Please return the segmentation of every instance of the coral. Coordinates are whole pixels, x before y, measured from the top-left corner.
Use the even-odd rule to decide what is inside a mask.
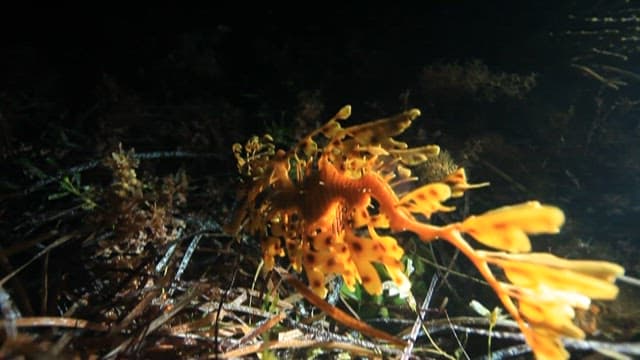
[[[239,193],[239,204],[225,230],[234,235],[244,231],[260,238],[265,267],[268,271],[274,267],[276,257],[287,255],[296,271],[304,269],[311,288],[317,295],[326,296],[325,280],[329,274],[339,274],[350,289],[360,283],[368,293],[377,294],[382,292],[381,278],[373,264],[381,264],[393,282],[405,293],[411,287],[401,260],[404,252],[393,235],[400,232],[412,232],[425,242],[441,239],[452,244],[468,257],[498,296],[506,309],[517,322],[538,359],[568,358],[560,337],[582,338],[586,335],[573,323],[574,309],[587,309],[591,299],[613,299],[619,291],[612,281],[624,271],[620,266],[608,262],[567,260],[544,253],[532,253],[528,235],[558,232],[565,218],[561,209],[534,201],[503,207],[441,227],[427,222],[433,213],[450,211],[455,208],[442,202],[463,195],[465,191],[488,184],[468,184],[464,168],[453,169],[439,180],[422,184],[412,173],[413,168],[439,155],[440,149],[435,144],[410,149],[406,143],[393,139],[409,127],[421,111],[413,109],[388,118],[343,128],[340,123],[351,115],[351,107],[345,106],[323,126],[304,137],[288,151],[277,150],[270,136],[254,137],[245,145],[235,144],[233,150],[245,182]],[[466,241],[464,233],[485,246],[497,251],[476,250]],[[504,282],[495,276],[494,269],[502,269]],[[413,190],[405,191],[407,183],[418,184]]]

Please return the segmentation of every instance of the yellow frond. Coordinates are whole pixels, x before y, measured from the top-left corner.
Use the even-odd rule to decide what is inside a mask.
[[[369,294],[376,295],[380,295],[382,292],[382,284],[379,276],[377,271],[368,259],[356,259],[355,263],[358,270],[362,285]]]
[[[441,211],[451,211],[455,209],[455,207],[449,207],[442,204],[442,202],[450,198],[451,194],[451,190],[449,186],[443,183],[432,183],[423,186],[403,196],[400,200],[400,205],[404,207],[412,213],[418,213],[430,218],[433,213]]]
[[[618,265],[602,261],[586,261],[561,259],[551,254],[544,253],[524,254],[507,254],[484,252],[478,252],[485,255],[488,262],[498,265],[504,270],[506,276],[513,284],[523,287],[537,289],[544,287],[557,290],[582,294],[594,299],[612,299],[617,296],[618,288],[613,282],[616,277],[623,274],[624,269]]]
[[[527,234],[552,233],[557,233],[564,221],[564,213],[559,209],[553,206],[541,205],[537,200],[524,203],[511,206],[505,206],[476,216],[472,216],[463,221],[459,228],[462,231],[469,234],[484,245],[511,252],[527,252],[532,249]]]

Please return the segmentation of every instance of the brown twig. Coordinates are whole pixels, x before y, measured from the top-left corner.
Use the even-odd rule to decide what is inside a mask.
[[[289,275],[284,278],[286,282],[293,286],[300,293],[311,303],[320,309],[333,319],[348,327],[361,332],[366,335],[385,340],[396,346],[404,347],[406,342],[381,330],[375,328],[363,322],[358,320],[341,310],[329,304],[313,292],[298,279],[290,275]]]
[[[104,324],[96,323],[81,319],[66,317],[28,317],[18,318],[12,321],[16,327],[60,327],[67,328],[82,329],[105,332],[109,330],[109,326]],[[0,323],[0,327],[6,326],[6,321],[2,320]]]

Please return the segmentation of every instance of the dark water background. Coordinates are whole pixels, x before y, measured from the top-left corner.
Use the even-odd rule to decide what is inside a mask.
[[[115,129],[120,128],[122,141],[139,150],[189,148],[223,153],[232,144],[275,123],[294,127],[293,114],[304,99],[313,98],[321,109],[314,121],[318,123],[346,103],[353,104],[355,121],[375,118],[411,106],[423,109],[422,125],[428,132],[445,134],[458,151],[473,138],[496,135],[524,152],[519,164],[532,164],[532,169],[503,169],[521,182],[545,182],[554,200],[563,195],[581,202],[576,211],[601,206],[604,192],[615,192],[629,202],[627,210],[615,218],[604,220],[603,208],[592,210],[603,226],[618,222],[629,228],[638,211],[639,193],[633,191],[637,182],[638,120],[633,101],[637,101],[638,79],[624,78],[628,85],[614,91],[571,65],[607,64],[638,73],[638,40],[625,43],[619,38],[640,35],[626,24],[594,25],[582,20],[591,17],[622,17],[637,14],[635,2],[615,1],[514,2],[434,1],[417,8],[406,5],[341,6],[295,5],[290,8],[263,5],[176,9],[170,7],[128,8],[71,6],[27,7],[4,12],[0,64],[3,123],[2,150],[9,154],[22,144],[55,145],[54,129],[65,129],[89,156],[96,150],[96,142],[81,143],[91,137],[117,137]],[[464,64],[474,59],[483,62],[492,73],[537,74],[537,85],[523,100],[499,99],[492,103],[477,101],[436,103],[425,90],[424,68],[432,64]],[[181,124],[211,117],[207,142],[194,144],[174,132]],[[613,57],[592,57],[576,61],[575,57],[588,56],[593,48],[608,49],[630,56],[624,63]],[[561,184],[551,185],[536,163],[545,163]],[[575,195],[558,189],[565,181],[573,183]],[[601,31],[589,36],[566,35],[566,31]],[[624,98],[632,109],[610,111]],[[573,116],[564,122],[551,120],[571,111]],[[617,29],[622,33],[615,36],[602,35],[608,29]]]

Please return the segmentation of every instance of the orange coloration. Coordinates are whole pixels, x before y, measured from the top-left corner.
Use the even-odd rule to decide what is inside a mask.
[[[351,107],[345,106],[323,126],[310,134],[287,152],[275,149],[271,137],[253,138],[244,146],[237,144],[233,147],[240,171],[245,177],[246,183],[239,196],[240,204],[226,230],[233,234],[245,231],[260,238],[266,271],[273,268],[276,256],[288,255],[295,271],[304,268],[311,290],[323,298],[326,294],[325,279],[329,274],[339,274],[350,289],[360,283],[370,294],[381,294],[383,287],[373,262],[383,265],[392,281],[406,294],[410,286],[401,261],[404,252],[391,234],[408,230],[426,242],[441,239],[449,242],[467,256],[496,293],[506,309],[518,323],[538,359],[568,358],[560,337],[584,337],[584,333],[572,323],[574,309],[588,307],[591,298],[612,299],[618,292],[613,282],[624,270],[608,262],[564,260],[548,254],[530,253],[529,234],[556,233],[564,221],[564,215],[560,209],[533,201],[494,210],[443,226],[424,223],[433,213],[455,209],[442,203],[450,198],[462,196],[464,191],[488,184],[468,184],[464,169],[459,168],[440,182],[421,185],[400,197],[392,184],[405,184],[412,180],[410,168],[439,153],[439,148],[434,145],[411,148],[392,137],[403,132],[420,113],[416,108],[385,119],[345,128],[338,122],[350,117]],[[472,248],[462,234],[499,251],[479,251]],[[489,265],[502,269],[510,283],[499,282]]]

